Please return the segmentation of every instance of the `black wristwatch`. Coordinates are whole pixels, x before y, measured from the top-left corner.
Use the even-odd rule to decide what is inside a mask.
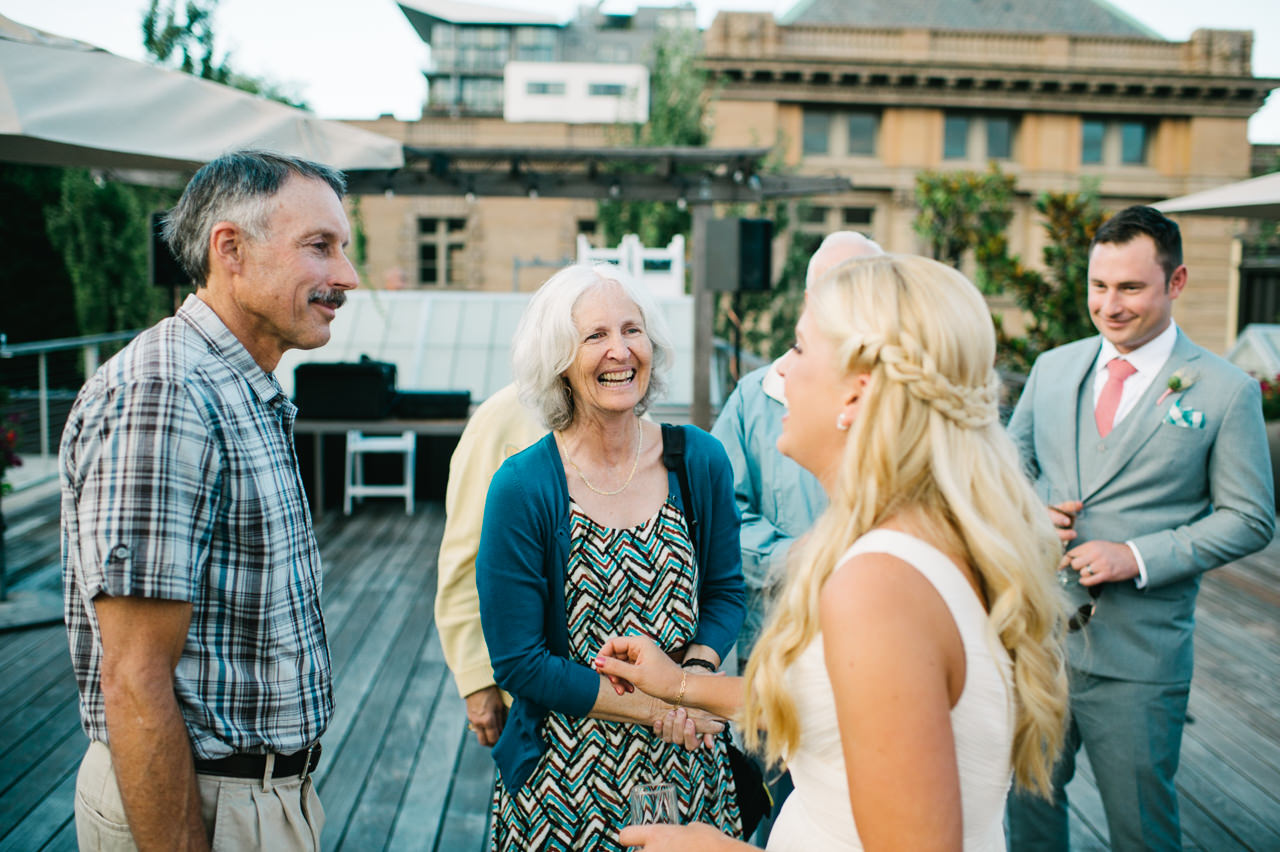
[[[703,668],[713,673],[717,671],[717,667],[710,661],[702,658],[687,658],[682,663],[682,668],[697,667]]]

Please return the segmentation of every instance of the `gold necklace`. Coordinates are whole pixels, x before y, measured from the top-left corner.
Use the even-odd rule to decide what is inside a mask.
[[[643,444],[643,434],[639,417],[637,420],[637,448],[631,471],[623,485],[614,491],[604,491],[591,484],[582,470],[569,455],[566,448],[565,456],[584,483],[590,490],[601,496],[615,496],[625,490],[630,484],[638,468],[638,462]]]

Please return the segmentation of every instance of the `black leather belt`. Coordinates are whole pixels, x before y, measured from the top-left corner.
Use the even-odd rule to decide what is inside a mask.
[[[213,760],[204,760],[198,759],[194,760],[195,771],[199,774],[241,778],[265,778],[267,755],[261,754],[235,754],[227,757]],[[310,748],[288,755],[275,755],[272,773],[273,778],[311,775],[318,765],[321,752],[321,745],[317,743]]]

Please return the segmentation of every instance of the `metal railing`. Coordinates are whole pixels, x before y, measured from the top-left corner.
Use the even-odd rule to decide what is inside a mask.
[[[104,334],[13,344],[8,344],[6,334],[0,334],[0,359],[13,359],[23,357],[36,357],[37,381],[36,395],[39,425],[39,457],[45,461],[51,458],[50,386],[48,358],[50,353],[77,350],[82,350],[84,377],[92,376],[99,366],[101,347],[108,344],[119,344],[129,341],[138,334],[139,329]]]

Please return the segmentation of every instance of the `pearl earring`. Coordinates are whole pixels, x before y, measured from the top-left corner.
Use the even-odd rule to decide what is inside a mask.
[[[850,425],[845,421],[843,413],[837,416],[836,427],[838,431],[848,431]]]

